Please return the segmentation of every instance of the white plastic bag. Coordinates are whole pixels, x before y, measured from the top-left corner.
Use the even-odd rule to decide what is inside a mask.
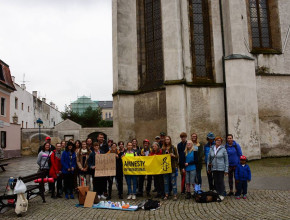
[[[27,189],[26,186],[22,180],[18,179],[15,186],[14,190],[14,194],[25,193]]]
[[[27,211],[28,207],[28,200],[26,198],[24,193],[19,193],[17,196],[17,200],[15,210],[16,214],[18,215]]]

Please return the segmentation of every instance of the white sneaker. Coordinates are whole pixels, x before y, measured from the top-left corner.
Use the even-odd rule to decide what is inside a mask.
[[[106,200],[104,199],[108,198],[103,195],[101,195],[101,199],[103,199]]]
[[[130,200],[132,197],[132,195],[128,195],[127,200]]]
[[[132,195],[132,199],[135,200],[136,200],[136,195]]]
[[[219,198],[221,199],[222,202],[224,200],[224,196],[222,196],[220,194]]]
[[[102,196],[98,195],[98,199],[101,199],[101,197]]]

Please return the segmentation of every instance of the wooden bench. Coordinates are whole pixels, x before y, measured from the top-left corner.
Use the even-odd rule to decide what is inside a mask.
[[[0,166],[2,170],[2,171],[6,171],[4,167],[5,166],[9,165],[7,164],[9,163],[3,163],[5,164],[0,164]]]
[[[26,185],[27,189],[26,191],[27,195],[27,199],[29,200],[29,198],[33,195],[39,195],[41,196],[44,203],[46,202],[44,194],[45,190],[43,180],[41,183],[30,185]],[[15,194],[11,195],[7,195],[3,194],[5,195],[0,196],[0,212],[5,207],[15,207],[16,199],[17,201],[17,195]],[[22,177],[19,177],[25,184],[33,181],[40,178],[42,179],[46,177],[46,173],[44,172],[38,172],[38,173]],[[7,199],[14,199],[14,203],[12,204],[4,203],[5,200],[9,200]],[[17,180],[16,178],[14,181],[14,184],[16,184]],[[37,191],[35,193],[35,190],[39,190]]]

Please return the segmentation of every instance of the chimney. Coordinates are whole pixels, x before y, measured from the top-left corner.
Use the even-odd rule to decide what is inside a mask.
[[[24,90],[26,90],[26,88],[25,84],[21,84],[21,88]]]
[[[42,98],[42,102],[46,103],[46,98]]]
[[[32,94],[33,96],[37,98],[37,91],[33,91]]]

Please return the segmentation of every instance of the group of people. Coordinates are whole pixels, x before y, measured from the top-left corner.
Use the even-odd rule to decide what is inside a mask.
[[[48,176],[55,179],[55,183],[49,183],[49,188],[52,198],[61,198],[63,191],[66,199],[74,199],[74,191],[83,181],[98,194],[99,198],[110,200],[112,196],[112,187],[115,179],[119,198],[123,200],[123,172],[122,157],[149,156],[169,154],[171,158],[171,166],[172,170],[169,174],[155,175],[125,175],[125,179],[128,187],[127,200],[131,199],[135,200],[137,196],[143,196],[143,190],[146,179],[146,184],[145,188],[147,196],[151,196],[152,180],[154,188],[153,192],[156,192],[156,198],[162,198],[166,200],[173,195],[173,200],[177,200],[177,185],[178,167],[181,175],[181,193],[186,193],[186,199],[192,198],[192,192],[197,193],[201,192],[202,184],[201,170],[205,161],[206,166],[206,170],[209,186],[209,190],[215,190],[221,197],[235,195],[237,199],[241,198],[241,194],[246,200],[247,190],[247,184],[251,179],[251,172],[249,167],[246,163],[246,157],[242,155],[242,151],[240,146],[237,142],[233,140],[233,135],[228,134],[226,144],[222,146],[223,140],[221,137],[216,137],[211,131],[207,136],[207,143],[204,145],[199,141],[196,133],[192,133],[189,141],[185,132],[180,133],[181,142],[175,147],[172,143],[171,138],[161,131],[160,136],[156,136],[152,145],[147,138],[142,142],[142,146],[138,146],[138,142],[135,138],[125,144],[122,140],[116,143],[112,140],[106,142],[102,133],[98,134],[97,141],[93,143],[92,139],[88,137],[86,141],[75,141],[71,140],[67,142],[63,141],[55,146],[51,145],[51,141],[50,137],[46,137],[46,143],[40,148],[37,161],[41,171],[45,171]],[[116,158],[116,176],[106,177],[101,177],[95,176],[95,154],[115,154]],[[230,190],[227,194],[225,190],[224,176],[228,176],[228,180]]]

